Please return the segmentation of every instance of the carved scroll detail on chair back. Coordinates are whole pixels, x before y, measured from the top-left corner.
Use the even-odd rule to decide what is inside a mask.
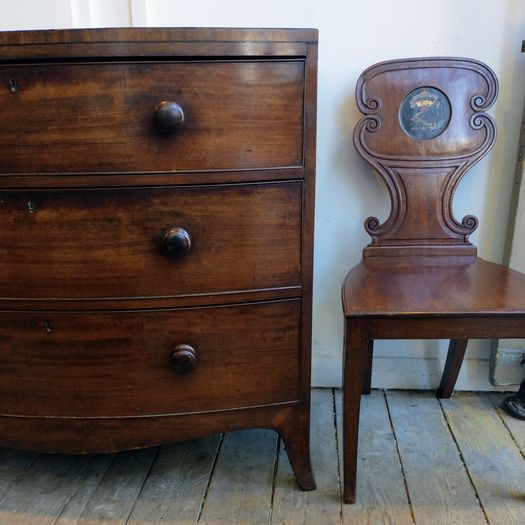
[[[498,81],[492,70],[482,63],[471,59],[449,58],[416,58],[379,63],[365,70],[357,82],[356,95],[358,108],[365,115],[354,129],[354,143],[358,152],[383,178],[390,194],[392,212],[383,224],[375,217],[369,217],[365,222],[365,228],[372,238],[371,244],[364,249],[364,256],[403,255],[475,255],[477,250],[468,239],[479,223],[476,217],[467,214],[460,222],[453,216],[452,203],[455,189],[466,171],[489,151],[495,141],[496,129],[492,118],[483,112],[492,106],[498,94]]]

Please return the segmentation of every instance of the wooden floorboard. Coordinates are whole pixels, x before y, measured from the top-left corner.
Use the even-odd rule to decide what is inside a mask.
[[[85,476],[94,460],[94,456],[48,455],[41,455],[31,464],[8,494],[0,503],[0,523],[8,525],[52,525],[57,519],[64,507],[75,493]]]
[[[410,525],[414,524],[407,494],[393,430],[391,425],[383,392],[374,390],[370,395],[363,396],[361,402],[360,435],[358,455],[357,490],[357,500],[354,505],[343,505],[343,524],[348,525],[368,525],[373,524]],[[336,397],[339,443],[342,443],[342,394],[337,390]],[[342,466],[342,449],[340,461]]]
[[[15,485],[19,482],[26,472],[36,460],[39,454],[22,452],[4,448],[0,450],[0,502],[2,502],[10,492]]]
[[[203,525],[234,524],[268,525],[272,499],[277,447],[277,434],[270,430],[259,430],[255,429],[225,434],[223,443],[213,472],[205,499],[199,523]]]
[[[312,524],[337,525],[341,524],[341,513],[340,482],[338,472],[338,460],[336,442],[334,404],[333,390],[313,390],[312,395],[311,422],[311,455],[317,490],[304,492],[299,490],[291,469],[284,447],[281,445],[276,479],[271,521],[272,525],[308,525]]]
[[[128,519],[158,451],[156,447],[137,451],[124,452],[117,455],[107,469],[95,490],[91,494],[85,506],[77,517],[72,517],[70,523],[77,525],[125,525]]]
[[[104,454],[93,456],[85,472],[84,476],[79,479],[76,489],[67,503],[62,510],[56,521],[53,525],[76,525],[80,516],[90,500],[92,499],[101,481],[115,457],[115,454]]]
[[[441,402],[445,413],[461,451],[466,465],[477,491],[485,512],[491,525],[525,525],[525,463],[517,445],[502,421],[488,396],[483,394],[462,394]]]
[[[187,525],[196,523],[203,503],[207,487],[217,455],[221,436],[217,435],[211,437],[162,447],[159,456],[154,464],[134,507],[127,525],[141,525],[149,523],[158,523],[164,525]]]
[[[497,393],[493,393],[488,395],[496,409],[498,414],[502,420],[504,425],[507,427],[512,436],[512,437],[520,449],[521,453],[525,456],[525,421],[512,417],[503,410],[502,405],[503,400],[511,394],[507,393],[505,394]]]
[[[312,492],[299,491],[285,452],[275,432],[268,430],[246,430],[157,448],[104,455],[73,456],[63,455],[40,455],[0,449],[0,525],[384,525],[525,525],[525,422],[509,416],[500,409],[501,394],[456,394],[452,399],[438,401],[433,392],[374,391],[362,399],[359,448],[357,501],[355,505],[343,505],[341,499],[342,433],[341,390],[315,389],[312,394],[311,456],[318,489]]]
[[[421,525],[454,525],[462,523],[472,525],[486,525],[487,522],[466,469],[434,393],[387,392],[387,400],[397,441],[416,524]]]

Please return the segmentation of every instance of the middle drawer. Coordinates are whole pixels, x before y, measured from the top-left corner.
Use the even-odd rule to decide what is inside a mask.
[[[0,191],[0,297],[6,299],[77,299],[163,297],[296,286],[301,284],[300,252],[302,183],[295,181],[279,183],[148,188],[14,191]]]

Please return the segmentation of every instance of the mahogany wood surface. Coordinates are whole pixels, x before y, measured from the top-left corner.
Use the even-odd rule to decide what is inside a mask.
[[[356,90],[357,105],[364,116],[356,126],[354,133],[354,143],[358,152],[383,178],[390,193],[391,214],[382,225],[375,216],[365,220],[365,228],[372,238],[372,242],[365,250],[364,255],[475,255],[476,251],[467,238],[477,228],[478,220],[469,214],[460,221],[455,218],[452,209],[452,200],[455,189],[466,171],[489,151],[495,139],[495,125],[491,118],[484,112],[492,106],[498,93],[498,83],[493,71],[478,61],[467,59],[433,58],[391,61],[370,66],[359,78]],[[402,111],[405,106],[407,111],[415,113],[407,122],[413,126],[412,135],[403,129]],[[439,124],[445,127],[435,138],[425,139],[417,136],[439,131]],[[448,106],[450,120],[446,122],[445,110]]]
[[[209,411],[299,400],[299,330],[300,300],[237,306],[139,312],[59,313],[42,312],[29,314],[3,313],[0,322],[0,336],[3,346],[11,350],[2,356],[2,388],[0,392],[1,415],[84,417],[134,416]],[[195,349],[195,368],[182,376],[172,369],[173,353],[180,344],[189,345]]]
[[[502,314],[523,313],[525,306],[525,275],[513,270],[477,257],[368,257],[351,269],[346,278],[343,287],[343,308],[345,316],[390,315],[394,316],[407,315],[413,316],[466,314]]]
[[[111,451],[150,446],[242,428],[269,427],[281,434],[300,488],[315,489],[309,455],[310,375],[317,59],[317,30],[158,28],[13,32],[0,34],[0,188],[0,358],[10,365],[0,369],[0,445],[29,450],[82,453]]]
[[[133,178],[129,174],[115,173],[102,173],[76,174],[73,178],[70,173],[48,174],[39,174],[38,177],[24,174],[6,175],[0,176],[0,188],[62,188],[66,186],[70,188],[80,188],[92,186],[101,187],[153,187],[162,185],[197,184],[212,184],[294,180],[304,178],[308,168],[302,167],[293,167],[291,168],[271,168],[264,170],[218,170],[214,171],[200,170],[162,173],[140,172],[133,172]]]
[[[6,417],[0,418],[0,445],[23,450],[37,450],[50,453],[84,453],[87,447],[91,452],[110,452],[128,449],[149,447],[153,445],[185,440],[220,432],[259,427],[269,428],[278,432],[282,439],[294,473],[300,487],[304,490],[315,489],[309,453],[309,416],[299,403],[282,404],[278,406],[266,406],[213,413],[203,413],[156,417],[131,417],[124,420],[115,418],[100,418],[96,419],[78,418],[69,419],[51,418],[28,418]],[[40,438],[36,441],[35,434]]]
[[[363,251],[363,260],[351,269],[343,282],[342,299],[345,321],[344,394],[344,501],[355,503],[360,396],[370,393],[374,339],[415,339],[448,338],[450,342],[446,363],[438,393],[438,397],[451,397],[469,338],[508,338],[525,337],[525,275],[479,258],[468,237],[478,225],[478,219],[469,215],[458,221],[452,213],[454,191],[467,170],[488,152],[495,140],[495,124],[485,112],[494,103],[498,90],[497,80],[491,69],[474,59],[439,58],[395,60],[370,66],[361,76],[357,85],[357,104],[365,116],[355,127],[354,140],[357,151],[383,177],[390,195],[391,213],[382,225],[375,216],[365,220],[365,228],[373,240]]]
[[[140,62],[5,65],[0,70],[0,135],[1,173],[95,172],[205,170],[302,166],[304,60],[284,60],[270,61],[230,61]],[[158,105],[172,99],[184,111],[184,122],[177,131],[165,134],[158,120]],[[14,80],[17,86],[15,93],[9,87]]]
[[[449,345],[446,362],[441,382],[438,389],[438,397],[443,398],[450,398],[456,382],[468,343],[468,339],[451,339]]]
[[[241,290],[253,290],[301,285],[301,205],[303,188],[301,181],[245,185],[212,185],[181,187],[22,191],[0,191],[1,210],[0,217],[0,271],[3,277],[0,283],[0,297],[7,299],[66,299],[186,296]],[[186,254],[176,259],[165,253],[166,233],[174,228],[184,228],[191,237],[191,246]]]

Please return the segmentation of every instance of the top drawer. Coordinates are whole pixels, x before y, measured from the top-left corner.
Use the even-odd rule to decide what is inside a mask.
[[[301,166],[303,162],[303,120],[304,64],[302,60],[246,61],[140,62],[4,65],[0,70],[0,174],[17,173],[163,172],[198,170],[227,170]],[[164,100],[176,101],[184,113],[184,123],[177,132],[160,133],[155,122],[156,107]]]

